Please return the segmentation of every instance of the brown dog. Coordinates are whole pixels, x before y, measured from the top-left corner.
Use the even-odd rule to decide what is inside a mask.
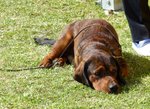
[[[125,61],[122,57],[121,48],[119,43],[117,34],[113,27],[107,22],[105,20],[95,19],[96,20],[90,19],[86,19],[88,20],[77,21],[70,24],[66,27],[64,32],[62,33],[60,38],[54,45],[51,52],[46,56],[45,57],[40,64],[40,66],[50,68],[52,65],[53,60],[58,59],[61,65],[65,62],[73,63],[75,68],[74,75],[74,79],[77,81],[93,88],[96,90],[101,91],[108,93],[118,93],[120,88],[120,86],[125,84],[123,77],[128,75],[127,74],[127,66]]]

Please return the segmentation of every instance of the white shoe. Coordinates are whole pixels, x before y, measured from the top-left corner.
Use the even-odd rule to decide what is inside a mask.
[[[132,47],[139,55],[146,56],[150,56],[150,39],[146,39],[146,40],[141,41],[138,43],[132,43]]]

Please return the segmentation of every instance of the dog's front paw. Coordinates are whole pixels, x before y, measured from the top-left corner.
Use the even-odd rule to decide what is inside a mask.
[[[50,60],[47,56],[45,57],[44,58],[40,63],[39,66],[44,68],[48,68],[52,67],[53,64],[51,58]]]

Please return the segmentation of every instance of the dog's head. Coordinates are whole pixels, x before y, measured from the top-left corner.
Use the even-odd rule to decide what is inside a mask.
[[[117,58],[110,56],[106,57],[97,56],[99,57],[91,57],[87,60],[83,62],[82,61],[77,69],[76,69],[74,78],[79,82],[80,82],[96,90],[101,91],[108,93],[118,93],[121,85],[125,85],[126,82],[125,81],[123,78],[125,76],[127,76],[127,67],[126,63],[123,58]]]

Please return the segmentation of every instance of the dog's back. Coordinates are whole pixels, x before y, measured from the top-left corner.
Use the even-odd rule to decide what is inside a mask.
[[[74,52],[75,56],[77,55],[79,57],[83,58],[87,58],[86,55],[89,56],[90,54],[92,55],[102,50],[115,56],[120,56],[121,54],[121,50],[120,45],[118,41],[118,36],[115,30],[109,23],[104,20],[96,19],[97,20],[86,19],[88,20],[77,21],[73,23],[73,27],[74,45]],[[80,61],[80,59],[75,59],[76,63],[79,63]],[[81,56],[83,55],[84,57]]]

